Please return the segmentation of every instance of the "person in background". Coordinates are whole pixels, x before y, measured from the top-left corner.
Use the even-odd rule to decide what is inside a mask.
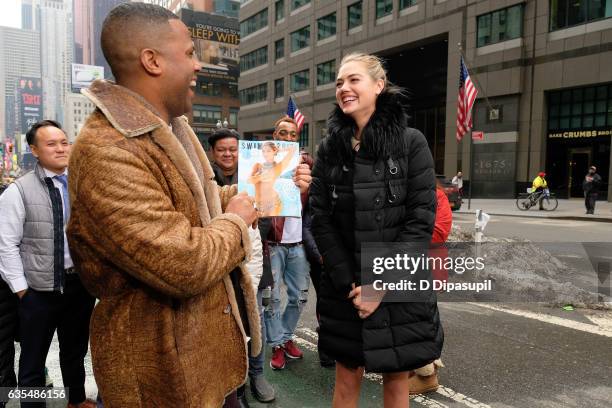
[[[7,388],[14,388],[17,384],[14,368],[15,349],[14,342],[17,337],[19,301],[18,296],[13,292],[4,279],[0,279],[0,387]],[[7,403],[0,401],[0,408],[4,408]],[[0,207],[0,212],[4,210]]]
[[[11,289],[19,298],[19,335],[21,350],[19,361],[18,387],[45,387],[45,363],[54,333],[57,329],[60,351],[59,357],[64,386],[70,388],[68,408],[94,408],[96,402],[86,399],[84,359],[88,348],[90,319],[95,300],[85,289],[74,265],[66,234],[66,228],[71,212],[71,198],[68,191],[67,170],[71,148],[60,124],[51,120],[44,120],[34,124],[25,135],[34,157],[38,160],[35,170],[16,180],[0,197],[0,273]],[[21,402],[22,407],[44,407],[45,403],[31,403]]]
[[[315,290],[316,298],[316,310],[317,323],[319,320],[319,297],[321,277],[323,270],[323,259],[318,249],[314,238],[311,231],[312,215],[309,200],[306,200],[303,210],[303,230],[302,234],[306,257],[310,266],[310,276],[312,284]],[[327,368],[335,366],[335,361],[319,348],[317,349],[319,360],[321,366]],[[307,164],[312,168],[314,161],[311,155],[305,151],[301,151],[301,158],[302,162]],[[320,331],[318,325],[316,331]]]
[[[217,183],[221,186],[238,184],[238,146],[239,134],[235,130],[226,128],[216,130],[209,138],[208,141],[211,147],[211,151],[213,160],[212,166]]]
[[[597,170],[595,166],[591,166],[588,171],[585,177],[582,185],[584,193],[585,199],[586,214],[594,214],[596,201],[598,196],[600,186],[602,179],[600,175],[595,171]]]
[[[463,197],[463,183],[462,172],[460,171],[452,178],[451,182],[452,184],[457,186],[460,196],[461,197]]]
[[[443,245],[447,240],[452,228],[452,211],[447,197],[443,189],[438,180],[436,180],[437,184],[436,191],[437,204],[435,221],[429,254],[430,258],[438,258],[445,259],[448,255],[448,249]],[[435,391],[439,388],[438,371],[443,365],[441,359],[437,359],[433,362],[415,370],[415,375],[411,376],[409,380],[409,389],[411,394],[422,394]],[[448,272],[444,269],[434,269],[432,273],[433,280],[448,280]]]
[[[241,134],[231,129],[223,128],[217,130],[210,136],[209,141],[214,161],[212,166],[217,184],[221,186],[236,184],[238,180],[238,143]],[[261,336],[262,342],[266,337],[265,325],[263,319],[262,293],[265,288],[259,289],[260,284],[267,280],[261,278],[265,274],[268,281],[272,280],[269,259],[264,262],[264,254],[260,229],[249,229],[252,245],[252,258],[246,266],[251,276],[254,289],[259,307],[261,327]],[[262,347],[261,352],[255,357],[249,355],[249,375],[251,392],[259,402],[272,402],[275,398],[275,390],[264,376],[263,367],[265,359],[265,348]],[[245,391],[245,384],[237,390],[236,397],[241,408],[249,406]]]
[[[548,188],[546,179],[545,181],[546,173],[544,172],[539,172],[538,175],[534,179],[532,183],[532,193],[536,192],[540,192],[539,200],[539,210],[544,210],[543,205],[543,198],[544,190]]]
[[[268,338],[268,344],[272,347],[271,368],[278,371],[286,367],[286,358],[293,359],[303,359],[303,353],[293,341],[294,332],[308,298],[309,280],[309,268],[303,243],[303,228],[302,217],[270,217],[271,227],[266,239],[269,246],[271,265],[274,281],[269,310],[265,311],[265,320]],[[297,124],[294,119],[284,116],[275,123],[273,138],[280,141],[297,142],[298,138]],[[287,303],[285,309],[281,311],[281,281],[285,283],[287,294]],[[308,186],[300,189],[303,207],[308,195]],[[307,168],[307,164],[299,164]]]

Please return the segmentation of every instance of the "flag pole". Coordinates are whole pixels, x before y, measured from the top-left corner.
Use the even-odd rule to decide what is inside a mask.
[[[469,163],[470,177],[468,191],[468,210],[472,209],[471,208],[472,188],[473,183],[474,163],[474,145],[472,135],[472,129],[470,129],[468,133],[469,133],[469,139],[470,154]],[[475,83],[482,93],[482,94],[489,109],[493,109],[488,97],[486,93],[476,77],[475,74],[470,74],[471,80]],[[471,68],[463,52],[462,45],[461,43],[457,43],[460,54],[469,72]]]

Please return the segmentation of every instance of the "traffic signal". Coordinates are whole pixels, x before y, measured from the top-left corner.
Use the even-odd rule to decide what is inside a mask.
[[[7,150],[9,155],[12,155],[13,151],[13,145],[12,143],[8,143],[7,146]]]

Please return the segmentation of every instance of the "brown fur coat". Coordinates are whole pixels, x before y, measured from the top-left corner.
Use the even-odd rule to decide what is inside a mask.
[[[252,341],[252,354],[256,355],[261,347],[260,326],[255,297],[244,263],[250,255],[250,243],[247,225],[235,214],[222,214],[222,209],[236,191],[235,187],[219,188],[213,179],[213,172],[204,152],[184,117],[172,120],[172,130],[154,112],[144,99],[125,88],[106,81],[97,81],[84,93],[98,108],[88,119],[73,148],[70,161],[69,184],[72,206],[68,235],[71,252],[87,289],[100,300],[93,313],[90,329],[94,373],[106,408],[145,407],[218,407],[223,403],[224,397],[246,380],[247,370],[246,339],[229,273],[240,266],[240,285],[244,294]]]

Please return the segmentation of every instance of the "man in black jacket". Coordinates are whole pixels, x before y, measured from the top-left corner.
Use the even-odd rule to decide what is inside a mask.
[[[596,201],[598,196],[599,188],[602,179],[600,175],[596,173],[596,166],[591,166],[583,182],[583,187],[585,199],[586,214],[594,214],[595,206]]]
[[[0,279],[0,388],[14,388],[17,384],[14,368],[14,359],[15,355],[14,342],[17,334],[18,320],[18,297],[11,290],[4,280]],[[5,402],[2,402],[6,396],[3,391],[0,395],[0,408],[5,408]]]

